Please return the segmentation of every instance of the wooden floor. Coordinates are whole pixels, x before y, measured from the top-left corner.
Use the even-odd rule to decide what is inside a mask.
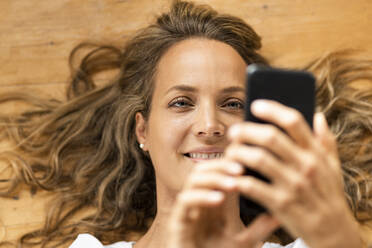
[[[137,29],[146,25],[154,19],[155,15],[166,9],[170,1],[166,0],[60,0],[56,1],[44,0],[33,1],[27,0],[0,0],[0,93],[21,89],[62,99],[64,95],[65,83],[69,77],[67,59],[72,48],[81,41],[92,41],[121,43]],[[247,21],[263,38],[263,52],[276,66],[297,67],[327,51],[346,48],[366,49],[370,53],[372,49],[372,0],[366,0],[248,0],[206,0],[199,2],[207,3],[215,7],[219,11],[236,15]],[[14,240],[23,232],[39,227],[44,217],[44,202],[48,197],[44,194],[31,195],[29,191],[25,191],[16,199],[0,199],[0,240]],[[22,106],[15,104],[0,107],[2,112],[18,111]]]

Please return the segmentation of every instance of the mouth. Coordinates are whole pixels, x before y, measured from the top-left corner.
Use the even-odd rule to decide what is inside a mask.
[[[217,159],[221,158],[223,155],[223,153],[221,152],[212,152],[214,153],[208,152],[210,153],[185,153],[184,156],[193,160],[196,161],[204,160]]]

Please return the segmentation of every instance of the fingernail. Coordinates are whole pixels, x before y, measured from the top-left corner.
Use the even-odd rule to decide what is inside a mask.
[[[228,168],[229,172],[235,174],[239,174],[243,172],[243,169],[241,165],[236,163],[232,163],[232,164],[228,166]]]
[[[223,199],[223,194],[220,192],[211,192],[210,194],[209,192],[208,198],[209,200],[214,201],[219,201]]]
[[[251,108],[254,112],[257,112],[262,113],[267,111],[268,105],[264,100],[256,100],[252,103]]]
[[[234,179],[232,178],[228,178],[223,181],[225,182],[223,182],[226,187],[232,187],[236,186],[236,183]]]
[[[230,127],[228,133],[228,135],[232,138],[236,137],[239,133],[239,127],[236,125],[234,125]]]

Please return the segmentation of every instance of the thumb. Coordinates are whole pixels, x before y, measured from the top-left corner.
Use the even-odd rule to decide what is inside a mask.
[[[315,114],[314,119],[314,132],[316,137],[327,151],[333,153],[333,155],[338,156],[337,145],[336,140],[333,134],[330,130],[329,128],[325,117],[324,114],[319,112]]]
[[[255,247],[259,246],[260,248],[263,244],[262,240],[263,241],[270,235],[278,228],[280,224],[278,220],[274,217],[267,214],[261,214],[247,227],[240,232],[235,238],[242,246],[247,247]]]
[[[329,153],[330,156],[328,156],[330,168],[332,168],[334,172],[336,172],[339,177],[340,181],[340,188],[343,192],[343,187],[344,183],[343,179],[341,166],[338,154],[337,144],[336,139],[332,132],[331,132],[329,128],[325,117],[323,113],[316,113],[314,117],[314,129],[315,135],[318,140],[325,150],[326,153]]]

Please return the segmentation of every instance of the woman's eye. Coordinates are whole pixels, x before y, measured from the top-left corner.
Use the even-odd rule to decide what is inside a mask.
[[[178,98],[174,100],[168,104],[169,107],[184,108],[192,106],[192,102],[189,100],[185,98]]]
[[[230,109],[239,110],[244,108],[244,104],[239,100],[229,100],[224,103],[222,107],[228,108]]]

